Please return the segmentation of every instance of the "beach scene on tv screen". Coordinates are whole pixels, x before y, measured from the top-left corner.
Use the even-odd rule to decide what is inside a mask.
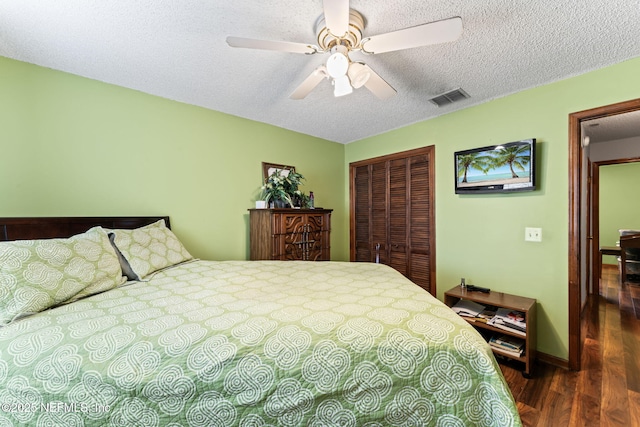
[[[532,186],[531,177],[531,145],[527,143],[498,146],[494,149],[483,151],[460,153],[456,156],[457,166],[457,188],[469,188],[494,185],[502,185],[504,189],[515,188],[524,188]]]

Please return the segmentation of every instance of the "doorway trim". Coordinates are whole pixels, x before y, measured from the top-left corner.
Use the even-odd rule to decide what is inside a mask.
[[[568,288],[569,332],[569,368],[573,370],[580,370],[581,364],[581,334],[580,325],[581,303],[581,257],[580,226],[582,194],[584,189],[582,183],[582,165],[581,160],[583,152],[581,141],[581,121],[616,115],[640,110],[640,98],[619,103],[573,113],[569,115],[569,221],[569,252],[568,267],[569,275]]]

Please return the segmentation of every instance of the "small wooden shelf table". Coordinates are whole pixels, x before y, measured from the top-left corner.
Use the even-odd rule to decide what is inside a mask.
[[[526,378],[531,376],[536,354],[536,300],[529,298],[498,292],[491,291],[488,293],[484,293],[476,291],[470,291],[458,285],[445,293],[445,304],[450,307],[456,304],[461,299],[472,301],[487,306],[493,306],[499,308],[505,308],[519,311],[525,314],[526,327],[527,331],[525,336],[492,326],[486,323],[475,321],[471,318],[462,317],[469,322],[472,326],[480,331],[487,331],[491,334],[498,335],[508,335],[525,340],[525,348],[524,352],[521,356],[517,357],[492,347],[494,353],[523,363],[525,367],[523,374]]]

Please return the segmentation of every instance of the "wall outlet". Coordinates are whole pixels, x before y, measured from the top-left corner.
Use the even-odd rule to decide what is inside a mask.
[[[525,230],[525,241],[537,242],[541,242],[542,240],[542,230],[543,229],[539,228],[526,227]]]

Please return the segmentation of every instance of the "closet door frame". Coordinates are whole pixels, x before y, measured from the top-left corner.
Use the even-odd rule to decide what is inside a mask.
[[[435,241],[436,237],[435,220],[435,145],[410,150],[358,161],[350,163],[349,168],[349,192],[350,214],[350,259],[352,262],[356,260],[356,218],[355,214],[356,204],[355,172],[357,168],[377,163],[387,162],[392,160],[407,159],[416,156],[426,155],[429,160],[429,170],[428,175],[429,185],[428,206],[429,238],[428,246],[429,256],[429,289],[427,289],[432,295],[436,295],[436,248]],[[388,196],[386,193],[387,203],[389,203]],[[387,187],[387,194],[389,190]]]

